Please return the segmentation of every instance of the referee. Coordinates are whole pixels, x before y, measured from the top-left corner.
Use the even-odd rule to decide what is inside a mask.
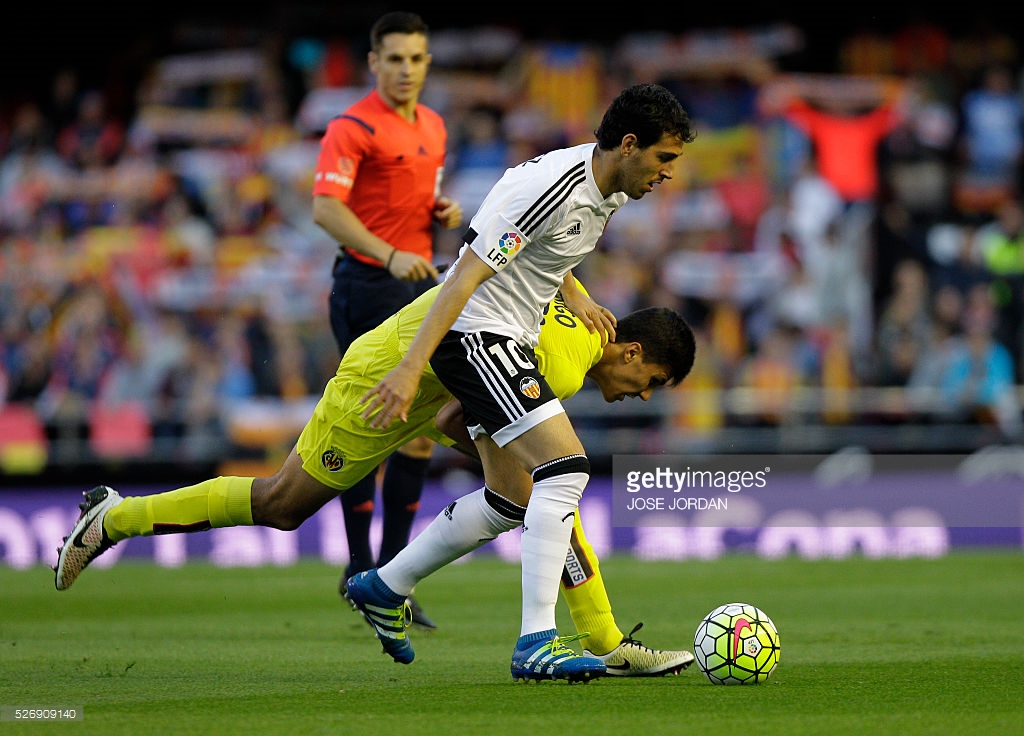
[[[432,263],[434,222],[451,229],[462,224],[461,205],[440,195],[447,140],[446,126],[438,113],[418,102],[432,58],[428,49],[428,27],[418,15],[396,11],[380,17],[371,28],[368,66],[376,81],[375,88],[330,123],[322,139],[313,190],[313,220],[340,244],[334,264],[330,311],[331,326],[342,356],[356,337],[372,329],[436,283],[439,273]],[[344,595],[344,581],[350,576],[386,563],[407,544],[434,446],[431,440],[422,436],[411,441],[387,460],[381,489],[384,528],[379,556],[374,555],[368,541],[376,494],[376,473],[369,475],[341,496],[350,558],[340,589]],[[413,622],[430,629],[435,627],[412,598]]]

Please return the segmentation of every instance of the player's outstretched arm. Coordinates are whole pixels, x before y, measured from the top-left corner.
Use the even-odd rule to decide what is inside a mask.
[[[429,309],[406,354],[397,366],[361,398],[360,403],[365,406],[362,416],[375,429],[387,428],[396,418],[406,421],[422,375],[434,351],[457,318],[476,288],[496,272],[468,248],[443,284],[434,303]]]

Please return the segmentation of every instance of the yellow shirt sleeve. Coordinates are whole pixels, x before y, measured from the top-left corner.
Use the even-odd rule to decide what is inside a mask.
[[[538,367],[559,400],[566,400],[582,388],[587,372],[600,360],[603,351],[600,334],[592,334],[565,305],[559,293],[545,311],[535,353],[538,360]],[[577,286],[586,293],[578,281]]]

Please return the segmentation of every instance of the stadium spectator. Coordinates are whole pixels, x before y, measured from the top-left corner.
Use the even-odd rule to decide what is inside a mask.
[[[292,530],[364,475],[409,437],[422,433],[442,439],[434,424],[462,429],[451,442],[471,443],[463,425],[457,423],[461,413],[432,372],[428,370],[410,411],[409,421],[376,431],[360,413],[361,394],[399,362],[402,353],[393,346],[408,344],[440,290],[439,286],[357,340],[346,354],[294,449],[277,472],[265,478],[220,477],[165,493],[124,498],[105,485],[89,491],[74,532],[65,539],[93,539],[86,549],[66,543],[55,568],[57,590],[66,590],[93,559],[123,539],[162,533],[197,532],[215,528],[256,524]],[[665,308],[656,308],[622,318],[617,342],[602,345],[603,336],[590,333],[560,299],[550,305],[562,319],[549,319],[541,329],[536,354],[563,399],[575,394],[588,376],[598,384],[607,402],[635,395],[648,400],[656,387],[681,382],[691,367],[695,351],[691,329],[682,317]],[[611,675],[646,676],[677,673],[694,661],[691,652],[652,650],[621,631],[614,620],[597,559],[583,532],[578,513],[573,513],[573,550],[567,554],[568,543],[559,550],[562,566],[582,555],[586,560],[587,578],[562,588],[575,624],[589,634],[586,644],[606,662]],[[466,552],[523,523],[525,508],[485,488],[440,512],[439,519],[477,515],[488,528],[462,541]],[[502,483],[531,485],[530,478],[509,459]]]
[[[880,143],[880,165],[883,176],[881,195],[882,203],[896,203],[905,209],[916,225],[950,215],[954,150],[956,142],[957,112],[954,106],[944,100],[928,81],[918,78],[910,82],[913,100],[900,124]]]
[[[739,419],[745,426],[770,427],[793,423],[801,415],[795,400],[799,389],[810,384],[811,380],[806,360],[800,360],[810,354],[805,334],[799,327],[779,322],[772,326],[757,345],[754,352],[743,361],[736,371],[734,386],[755,390],[755,399],[747,414]]]
[[[784,276],[779,286],[754,307],[745,328],[746,336],[752,344],[759,344],[765,336],[781,324],[793,326],[803,331],[812,331],[821,324],[821,309],[819,289],[803,257],[795,246],[793,238],[786,232],[781,235],[785,250]],[[729,341],[734,347],[730,351],[723,344],[715,331],[715,343],[723,354],[729,356],[734,363],[748,357],[748,345],[741,339],[738,345],[735,337]]]
[[[846,203],[874,203],[879,193],[878,148],[884,138],[892,132],[900,120],[900,112],[894,102],[884,99],[869,107],[862,101],[826,98],[819,96],[808,99],[798,94],[791,98],[785,108],[785,118],[811,139],[820,172],[835,188]]]
[[[158,347],[147,341],[144,334],[137,325],[132,325],[125,337],[123,350],[114,360],[103,380],[96,400],[109,405],[116,405],[128,402],[134,402],[144,406],[150,418],[155,415],[155,402],[158,390],[165,377],[167,368],[152,358]]]
[[[929,227],[925,237],[926,249],[925,262],[928,266],[930,279],[935,289],[947,285],[957,288],[962,294],[966,294],[975,284],[991,282],[991,276],[985,267],[976,242],[977,225],[959,222],[938,222]]]
[[[895,44],[892,35],[879,28],[869,17],[860,17],[855,20],[856,25],[845,35],[838,50],[838,69],[841,73],[853,75],[876,76],[893,74],[895,62]]]
[[[871,241],[873,214],[869,208],[853,206],[834,222],[820,242],[805,244],[804,250],[808,267],[818,291],[818,301],[821,311],[820,324],[827,329],[841,323],[848,338],[848,349],[858,362],[869,354],[874,330],[869,269],[871,260]]]
[[[211,267],[215,262],[215,249],[217,238],[217,232],[204,212],[203,204],[198,197],[189,192],[178,180],[169,194],[160,205],[157,216],[158,224],[164,233],[169,249],[178,253],[192,267]]]
[[[4,151],[5,158],[28,151],[38,151],[44,149],[52,149],[54,142],[53,122],[47,118],[39,103],[32,100],[25,100],[16,105],[11,116],[10,128],[6,136]]]
[[[817,334],[816,340],[819,344],[819,385],[823,389],[822,418],[827,424],[847,424],[852,417],[851,402],[852,390],[858,386],[864,371],[858,364],[858,357],[851,348],[852,341],[848,333],[848,326],[842,317],[838,317]]]
[[[929,422],[941,419],[951,420],[957,411],[942,401],[942,384],[950,369],[952,359],[961,350],[964,294],[954,286],[946,285],[938,287],[931,299],[929,334],[925,346],[917,355],[906,384],[906,400],[912,419]]]
[[[88,419],[91,403],[98,398],[103,383],[120,350],[122,323],[117,319],[108,303],[108,296],[99,284],[87,284],[68,299],[55,319],[52,366],[50,378],[39,400],[40,413],[50,422],[58,427],[61,435],[70,438],[82,436],[89,423]]]
[[[32,318],[32,309],[9,308],[5,305],[3,318],[0,322],[0,362],[4,375],[4,393],[0,398],[0,406],[6,401],[15,402],[34,402],[44,391],[50,380],[52,368],[52,359],[49,340],[44,323]]]
[[[73,124],[79,113],[80,76],[77,70],[70,65],[57,70],[52,79],[48,96],[44,102],[44,113],[49,123],[55,131],[62,131]]]
[[[813,154],[804,161],[800,171],[788,188],[788,225],[797,244],[819,240],[825,236],[826,232],[843,211],[844,205],[843,199],[833,183],[822,174]]]
[[[903,260],[896,268],[892,276],[892,293],[883,307],[878,319],[875,341],[877,352],[877,362],[874,373],[874,383],[881,386],[904,386],[919,363],[931,337],[931,328],[928,273],[921,263],[913,260]]]
[[[463,213],[458,203],[440,194],[447,146],[447,130],[441,116],[418,101],[431,63],[427,24],[416,14],[397,12],[384,15],[371,27],[368,65],[376,81],[375,88],[329,124],[323,137],[313,190],[313,218],[339,245],[333,269],[334,284],[330,299],[331,326],[342,356],[355,338],[374,327],[437,282],[438,272],[432,261],[434,222],[450,229],[460,225]],[[407,543],[434,447],[428,438],[414,438],[386,463],[381,490],[385,530],[378,555],[372,552],[369,539],[377,479],[371,473],[341,496],[350,560],[340,584],[343,596],[345,579],[390,560]],[[427,628],[436,628],[413,597],[411,604],[415,621]]]
[[[893,71],[908,78],[923,74],[930,80],[938,82],[940,77],[948,73],[952,45],[950,31],[929,18],[924,8],[916,6],[908,8],[906,18],[893,34]]]
[[[730,170],[716,182],[714,187],[728,211],[730,227],[733,231],[732,237],[733,249],[740,252],[748,252],[754,249],[756,232],[760,219],[771,203],[771,193],[769,183],[760,161],[750,151],[738,151],[733,158],[734,163]]]
[[[1012,439],[1020,437],[1022,425],[1021,405],[1014,391],[1014,369],[1012,357],[1006,347],[994,339],[996,313],[988,286],[979,284],[967,294],[963,320],[964,339],[954,346],[946,374],[942,378],[942,400],[959,419],[997,426],[1006,438]]]
[[[844,325],[843,331],[850,341],[847,348],[860,364],[869,352],[874,328],[869,273],[872,216],[869,208],[858,205],[847,208],[833,186],[813,169],[813,164],[809,161],[803,173],[794,183],[780,205],[785,219],[777,225],[780,253],[784,260],[787,277],[763,302],[753,326],[758,337],[765,332],[766,322],[780,321],[800,328],[810,334],[830,331],[838,322]]]
[[[78,100],[77,113],[73,121],[58,132],[56,146],[59,153],[69,164],[79,170],[107,166],[115,162],[120,154],[125,142],[125,129],[123,124],[108,114],[106,99],[102,92],[95,90],[86,90]]]
[[[1011,24],[1003,25],[986,9],[979,9],[967,17],[966,22],[956,28],[950,53],[950,74],[961,86],[960,94],[973,84],[983,70],[993,65],[1012,67],[1020,63],[1020,39],[1011,34]]]
[[[966,214],[987,213],[993,214],[1004,201],[1013,196],[1020,186],[1021,165],[1024,160],[1024,99],[1016,87],[1014,75],[1010,67],[1003,64],[995,64],[984,67],[977,81],[962,96],[960,107],[960,126],[958,134],[958,156],[960,168],[958,175],[956,198],[958,208]]]
[[[216,426],[217,420],[211,416],[211,409],[220,408],[207,401],[197,401],[192,398],[205,392],[206,385],[195,379],[200,356],[208,349],[183,316],[165,311],[159,316],[157,325],[151,334],[151,344],[157,346],[158,357],[152,358],[164,366],[163,377],[154,400],[154,411],[151,422],[154,436],[181,439],[188,435],[190,427],[203,426]]]
[[[520,163],[509,159],[509,147],[502,133],[503,110],[495,106],[479,104],[474,106],[465,113],[460,122],[455,154],[452,167],[455,172],[471,169],[495,170],[500,174],[506,167]]]
[[[974,237],[974,243],[985,269],[991,276],[998,321],[995,335],[997,339],[1011,351],[1017,365],[1016,375],[1020,379],[1024,349],[1024,209],[1018,196],[1010,198],[998,208],[995,220],[979,228]]]
[[[55,196],[68,174],[68,167],[54,149],[51,127],[37,103],[24,101],[14,112],[7,150],[0,163],[0,233],[33,231],[42,210]]]

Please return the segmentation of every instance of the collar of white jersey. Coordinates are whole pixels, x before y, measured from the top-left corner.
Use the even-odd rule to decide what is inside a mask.
[[[620,207],[628,200],[628,196],[624,192],[618,191],[613,193],[607,197],[604,197],[597,184],[593,169],[593,161],[597,146],[596,142],[584,145],[584,157],[586,177],[586,181],[594,201],[602,203],[609,206],[613,209]]]

